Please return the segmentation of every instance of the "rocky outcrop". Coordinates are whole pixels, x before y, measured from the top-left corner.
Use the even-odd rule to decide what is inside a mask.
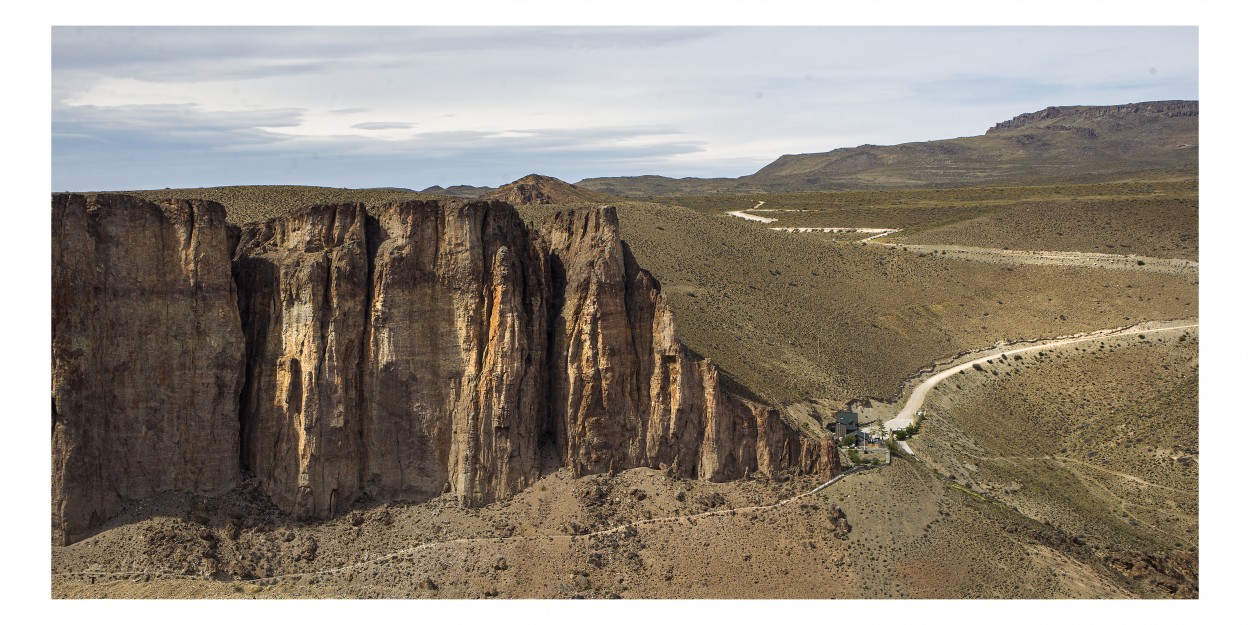
[[[614,209],[607,207],[556,213],[536,234],[523,224],[513,206],[497,201],[415,201],[368,208],[358,204],[312,207],[240,229],[234,250],[219,206],[209,204],[154,205],[129,199],[115,211],[54,208],[54,316],[58,330],[54,340],[54,474],[62,486],[54,494],[54,527],[72,527],[67,539],[98,523],[127,501],[161,490],[214,491],[232,486],[245,468],[279,507],[296,518],[325,518],[349,508],[362,494],[381,499],[422,500],[450,492],[467,505],[484,504],[520,491],[539,477],[545,452],[578,475],[639,467],[659,468],[677,476],[719,481],[790,469],[833,475],[839,468],[832,441],[806,438],[776,410],[741,388],[678,341],[673,317],[657,281],[638,265],[621,239]],[[132,295],[140,292],[162,298],[160,308]],[[126,351],[103,351],[115,333]]]
[[[1135,119],[1140,120],[1155,117],[1175,118],[1180,117],[1198,117],[1200,104],[1196,101],[1171,100],[1173,101],[1158,101],[1106,106],[1051,106],[1039,111],[1019,115],[1009,120],[999,123],[987,130],[986,134],[1034,126],[1047,122],[1070,119],[1090,120],[1105,119]],[[1046,128],[1061,130],[1072,130],[1072,128],[1047,123]]]
[[[543,225],[542,234],[551,252],[553,302],[550,417],[561,456],[577,475],[646,466],[665,469],[675,476],[721,481],[744,477],[758,471],[769,474],[791,467],[831,474],[837,470],[837,456],[831,442],[805,438],[774,409],[736,388],[710,362],[698,358],[677,339],[673,315],[655,278],[638,266],[620,236],[614,207],[558,212]]]
[[[157,204],[126,196],[57,195],[52,200],[52,540],[59,545],[77,540],[131,502],[168,489],[209,495],[231,488],[240,479],[238,397],[243,378],[243,341],[230,271],[232,241],[222,206],[210,202],[184,201]]]
[[[519,491],[538,477],[538,416],[544,406],[547,296],[545,259],[513,207],[501,202],[427,202],[392,205],[379,209],[370,244],[374,250],[366,366],[365,481],[369,492],[378,497],[424,499],[450,490],[466,503],[482,504]]]
[[[556,178],[534,174],[530,174],[513,182],[481,195],[482,199],[500,200],[516,205],[545,204],[568,204],[605,202],[613,200],[610,196],[578,187]]]

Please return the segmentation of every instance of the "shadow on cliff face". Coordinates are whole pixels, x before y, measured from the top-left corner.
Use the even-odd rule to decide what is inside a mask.
[[[54,300],[53,534],[56,544],[74,541],[114,515],[167,490],[215,496],[239,484],[241,472],[280,509],[297,520],[325,519],[349,511],[361,495],[395,501],[421,501],[451,494],[463,505],[480,506],[515,495],[563,465],[575,476],[651,466],[675,476],[723,482],[793,469],[830,476],[841,468],[828,440],[809,439],[775,410],[749,396],[682,344],[661,286],[622,242],[614,206],[558,211],[538,232],[528,228],[511,205],[502,202],[426,201],[367,207],[362,203],[314,206],[236,229],[225,223],[223,206],[210,203],[149,203],[129,196],[53,198]]]
[[[567,462],[566,454],[567,444],[561,427],[563,416],[560,411],[562,407],[559,398],[560,389],[558,384],[548,383],[545,388],[546,396],[546,407],[541,416],[543,420],[539,432],[540,476],[545,476],[557,470]],[[548,264],[548,282],[551,294],[548,300],[547,319],[551,328],[560,321],[565,302],[567,283],[567,271],[563,259],[558,255],[550,255],[547,260]],[[557,332],[547,331],[546,355],[557,354],[560,338]],[[558,364],[549,358],[548,366],[553,368]]]

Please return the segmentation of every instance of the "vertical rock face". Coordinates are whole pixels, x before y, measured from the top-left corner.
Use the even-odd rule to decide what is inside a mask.
[[[374,250],[367,346],[364,441],[368,452],[364,468],[368,492],[376,496],[425,499],[449,490],[468,503],[479,504],[517,492],[538,477],[537,435],[545,388],[546,302],[545,258],[512,207],[502,202],[412,202],[381,207],[370,235]]]
[[[696,358],[676,337],[673,316],[657,281],[638,265],[621,239],[614,207],[556,213],[543,225],[542,234],[550,248],[554,294],[552,331],[550,420],[563,458],[577,475],[644,466],[666,469],[674,475],[716,481],[740,478],[757,471],[770,474],[789,467],[831,474],[839,468],[833,441],[806,439],[775,410],[726,383],[712,364]]]
[[[515,494],[539,478],[543,444],[578,474],[643,467],[663,468],[673,475],[719,481],[792,468],[831,475],[839,469],[833,442],[803,438],[778,412],[733,383],[677,341],[673,317],[657,281],[633,260],[610,207],[557,213],[533,234],[509,204],[496,201],[406,202],[367,209],[362,205],[317,206],[243,227],[232,241],[221,207],[210,203],[153,204],[125,197],[55,196],[53,210],[53,420],[54,532],[61,543],[97,525],[126,502],[164,489],[205,493],[230,488],[247,468],[279,507],[298,518],[325,518],[347,509],[362,494],[385,499],[422,500],[449,492],[471,506]]]
[[[315,207],[243,229],[236,257],[235,271],[248,346],[247,387],[243,398],[244,462],[279,506],[300,518],[326,517],[349,507],[362,492],[379,498],[426,499],[450,490],[467,503],[480,504],[521,490],[537,477],[537,433],[543,397],[546,338],[545,262],[513,208],[498,202],[411,202],[381,207],[370,217],[362,206]]]
[[[156,204],[127,196],[100,196],[90,200],[80,195],[57,194],[52,201],[52,525],[54,543],[63,544],[80,538],[130,502],[164,490],[209,494],[231,488],[239,479],[238,393],[242,380],[243,344],[230,269],[231,241],[222,206],[210,202],[186,201]]]
[[[247,340],[246,382],[242,399],[243,435],[242,460],[278,506],[299,517],[327,516],[348,507],[360,493],[359,460],[361,452],[363,339],[365,332],[369,271],[365,235],[366,214],[363,206],[314,207],[277,220],[247,225],[241,230],[234,268],[239,291],[239,307]]]

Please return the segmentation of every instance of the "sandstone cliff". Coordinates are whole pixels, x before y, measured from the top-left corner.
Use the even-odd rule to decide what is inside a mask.
[[[242,460],[278,506],[300,517],[330,514],[351,503],[359,493],[358,460],[361,450],[363,340],[367,305],[368,262],[365,241],[365,214],[362,207],[340,206],[295,212],[285,219],[243,226],[234,265],[243,331],[247,339],[246,380],[242,396]]]
[[[544,259],[511,206],[497,202],[410,202],[379,207],[370,215],[362,205],[316,207],[243,228],[235,262],[244,330],[248,338],[247,383],[243,399],[243,460],[280,507],[301,518],[325,517],[349,507],[362,492],[381,498],[426,499],[450,490],[474,505],[519,491],[537,478],[537,416],[543,405],[546,315]]]
[[[553,309],[550,417],[562,458],[578,475],[644,466],[665,469],[676,476],[718,481],[744,477],[758,470],[770,474],[789,467],[830,474],[838,470],[836,450],[829,441],[807,439],[772,408],[740,391],[732,391],[712,363],[699,359],[677,340],[673,315],[656,279],[637,265],[627,246],[621,240],[614,207],[555,213],[541,231],[552,254]]]
[[[218,205],[191,203],[161,207],[132,199],[99,200],[90,212],[79,195],[54,199],[54,473],[54,528],[61,540],[72,540],[129,501],[160,490],[207,492],[232,486],[245,468],[279,507],[298,518],[324,518],[349,508],[361,494],[383,499],[422,500],[450,492],[467,505],[479,505],[518,492],[539,478],[544,450],[578,474],[652,466],[682,477],[725,480],[791,468],[830,475],[839,469],[832,441],[805,438],[775,410],[735,385],[677,341],[672,313],[656,280],[633,260],[610,207],[557,213],[535,234],[508,204],[496,201],[416,201],[367,208],[359,204],[311,207],[240,229],[235,249]],[[102,349],[117,335],[122,349]]]
[[[221,205],[199,201],[156,204],[127,196],[106,196],[53,195],[52,205],[52,540],[61,544],[78,539],[120,510],[124,504],[167,489],[206,494],[227,490],[239,481],[238,395],[243,376],[243,341],[230,269],[232,244]]]

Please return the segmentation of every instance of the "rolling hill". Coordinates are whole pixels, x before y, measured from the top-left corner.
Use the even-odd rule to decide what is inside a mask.
[[[576,183],[583,188],[632,197],[648,197],[716,193],[817,191],[900,188],[1091,182],[1128,178],[1136,174],[1196,175],[1198,166],[1198,101],[1161,101],[1109,106],[1061,106],[1024,114],[991,127],[984,135],[889,146],[865,145],[812,154],[784,155],[753,174],[734,179],[667,178],[660,176],[593,178]]]
[[[535,174],[531,174],[481,196],[481,199],[503,200],[514,205],[594,203],[612,202],[615,198],[605,194],[577,187],[556,178]]]

